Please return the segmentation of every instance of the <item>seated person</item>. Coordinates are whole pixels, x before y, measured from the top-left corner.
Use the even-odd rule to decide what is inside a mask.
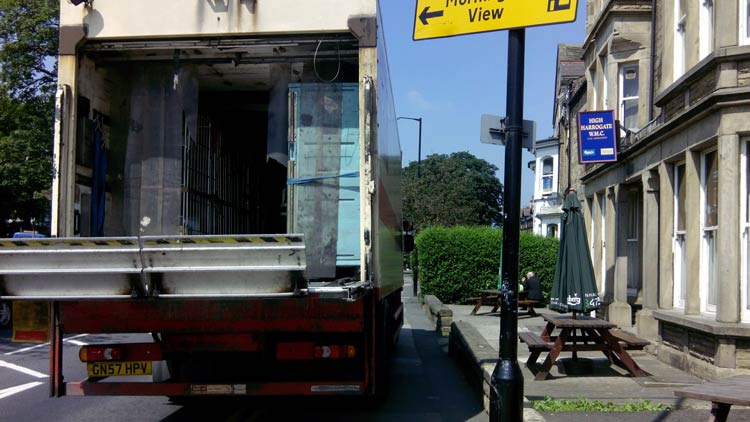
[[[530,300],[536,300],[542,302],[543,300],[543,296],[541,288],[541,284],[540,280],[536,277],[534,272],[528,272],[525,282],[523,284],[524,290],[528,292],[527,297]]]

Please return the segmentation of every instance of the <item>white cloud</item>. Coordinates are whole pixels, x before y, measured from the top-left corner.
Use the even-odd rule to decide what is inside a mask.
[[[423,110],[434,110],[434,105],[419,92],[413,90],[408,92],[408,98],[410,103],[415,106]]]

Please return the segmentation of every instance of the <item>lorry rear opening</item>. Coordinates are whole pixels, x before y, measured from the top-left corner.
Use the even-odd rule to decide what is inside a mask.
[[[61,165],[53,208],[53,231],[73,234],[74,238],[34,242],[39,248],[5,250],[13,259],[4,261],[3,295],[39,299],[115,298],[120,297],[242,297],[299,293],[311,286],[324,287],[362,282],[361,224],[360,189],[359,49],[351,33],[311,38],[234,38],[155,41],[91,41],[80,48],[75,99],[62,90],[58,114],[75,116],[75,129],[63,129],[61,146],[69,135],[75,144],[75,166]]]
[[[351,267],[359,267],[359,179],[358,48],[351,35],[332,36],[322,39],[235,39],[146,42],[96,42],[85,45],[78,77],[74,235],[88,236],[259,234],[300,233],[324,243],[313,262],[324,261],[307,275],[312,279],[335,278],[337,271],[351,274]]]

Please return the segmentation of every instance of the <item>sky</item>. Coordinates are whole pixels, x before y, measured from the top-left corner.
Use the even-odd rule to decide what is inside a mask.
[[[505,116],[507,73],[507,31],[502,31],[417,41],[412,41],[416,0],[379,0],[385,33],[396,112],[397,116],[423,118],[422,149],[422,160],[431,154],[448,154],[465,150],[499,167],[498,177],[504,184],[504,147],[480,143],[480,120],[482,114]],[[546,139],[553,134],[552,118],[557,49],[557,43],[583,44],[585,32],[585,0],[579,0],[577,18],[573,23],[526,28],[525,58],[524,119],[536,121],[536,139]],[[418,158],[418,122],[399,119],[399,130],[404,166]],[[527,206],[533,194],[534,174],[526,165],[535,158],[524,149],[522,168],[521,207]]]

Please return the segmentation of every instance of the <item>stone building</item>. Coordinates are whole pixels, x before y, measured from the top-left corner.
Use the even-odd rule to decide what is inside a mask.
[[[555,98],[553,117],[554,135],[546,139],[536,141],[532,152],[535,156],[534,161],[529,162],[528,166],[535,174],[534,192],[531,203],[534,210],[534,235],[560,237],[560,220],[563,213],[562,208],[563,191],[569,186],[569,181],[577,182],[580,178],[579,173],[570,174],[572,157],[578,156],[577,145],[569,140],[578,138],[572,135],[577,129],[570,116],[575,116],[585,102],[585,92],[584,63],[582,59],[583,50],[580,45],[559,44],[556,63]],[[578,173],[578,166],[574,169]]]
[[[598,282],[605,304],[604,317],[626,328],[634,323],[639,334],[656,342],[653,350],[661,360],[706,378],[718,378],[750,367],[750,146],[750,0],[589,0],[583,56],[586,72],[585,110],[613,110],[621,125],[618,162],[582,165],[575,159],[571,162],[585,210]]]
[[[585,68],[583,58],[583,50],[581,45],[558,44],[555,86],[555,97],[553,113],[553,123],[554,136],[560,140],[559,190],[562,194],[569,187],[581,191],[580,181],[583,168],[577,165],[579,153],[578,148],[578,121],[576,117],[586,103],[586,87]]]

